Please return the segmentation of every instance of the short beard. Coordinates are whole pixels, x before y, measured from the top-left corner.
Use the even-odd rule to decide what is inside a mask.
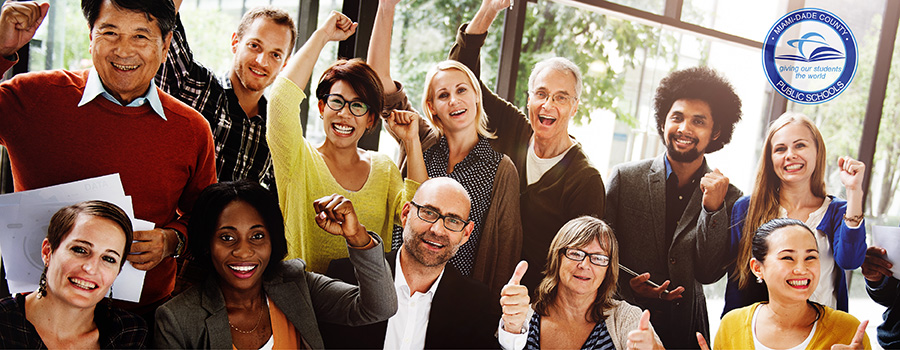
[[[674,145],[675,141],[673,136],[670,136],[666,145],[667,147],[667,153],[671,160],[681,163],[688,163],[692,162],[696,160],[704,154],[696,147],[685,152],[679,152],[675,150]],[[698,142],[695,137],[694,142],[695,146]]]
[[[428,267],[444,266],[455,254],[459,247],[460,246],[454,246],[448,242],[445,246],[445,250],[442,254],[435,256],[431,256],[426,252],[422,250],[420,245],[418,244],[425,235],[425,234],[414,233],[410,227],[405,227],[403,235],[403,244],[401,249],[406,249],[410,256],[423,266]]]

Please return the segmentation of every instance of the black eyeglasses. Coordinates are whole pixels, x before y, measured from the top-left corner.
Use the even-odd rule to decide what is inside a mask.
[[[366,115],[369,110],[369,105],[363,102],[359,101],[346,101],[341,95],[333,94],[327,94],[323,96],[326,102],[326,105],[331,109],[335,111],[339,111],[344,108],[345,105],[349,105],[349,109],[351,114],[358,117],[362,117]]]
[[[429,223],[433,223],[442,218],[444,227],[451,231],[458,232],[462,231],[468,223],[470,221],[461,219],[460,218],[447,215],[443,215],[432,209],[418,204],[414,202],[410,201],[411,204],[417,208],[417,216],[421,219]]]
[[[581,262],[588,256],[591,264],[598,266],[604,267],[609,265],[610,259],[607,255],[599,254],[589,254],[582,250],[575,248],[563,248],[562,251],[565,257],[571,260]]]

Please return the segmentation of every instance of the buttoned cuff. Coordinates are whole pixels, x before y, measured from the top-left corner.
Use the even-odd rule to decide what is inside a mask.
[[[527,336],[529,328],[529,322],[526,321],[522,328],[522,333],[518,334],[507,332],[504,328],[504,322],[501,317],[498,327],[497,336],[502,349],[511,350],[523,350],[527,342]]]

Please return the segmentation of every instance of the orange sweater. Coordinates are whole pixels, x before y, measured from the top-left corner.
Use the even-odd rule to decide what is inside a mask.
[[[78,108],[89,71],[74,72],[54,70],[20,74],[0,84],[0,143],[8,149],[16,191],[29,190],[114,173],[120,173],[126,195],[132,196],[135,217],[154,222],[157,227],[170,227],[186,233],[186,218],[178,213],[189,213],[200,191],[216,181],[214,148],[209,125],[199,113],[160,90],[159,96],[168,120],[164,120],[146,104],[139,107],[122,107],[101,96]],[[174,259],[166,258],[146,275],[140,306],[167,298],[173,289],[176,266]],[[7,71],[14,63],[0,57],[0,71]],[[139,313],[150,310],[139,310],[135,304],[123,305]]]

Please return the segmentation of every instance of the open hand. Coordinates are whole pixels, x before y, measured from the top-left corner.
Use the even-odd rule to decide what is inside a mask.
[[[12,55],[32,39],[36,31],[48,13],[50,6],[48,3],[39,4],[35,1],[27,1],[23,2],[11,1],[7,1],[2,4],[2,10],[0,10],[0,56],[4,57]]]
[[[644,273],[631,279],[629,283],[633,291],[639,296],[650,299],[660,299],[670,301],[682,298],[682,294],[684,291],[684,287],[680,286],[673,290],[669,291],[666,289],[670,283],[668,279],[658,287],[653,287],[646,282],[650,279],[650,273]]]
[[[883,258],[887,253],[885,249],[880,247],[872,246],[867,248],[864,262],[862,266],[862,273],[867,281],[877,282],[881,281],[886,276],[890,277],[894,274],[890,270],[894,264]]]
[[[527,270],[529,264],[525,261],[520,261],[516,267],[513,275],[507,285],[505,285],[501,291],[501,295],[500,302],[502,310],[503,329],[510,333],[519,334],[525,323],[528,322],[527,315],[530,303],[527,287],[519,284],[522,277]]]

